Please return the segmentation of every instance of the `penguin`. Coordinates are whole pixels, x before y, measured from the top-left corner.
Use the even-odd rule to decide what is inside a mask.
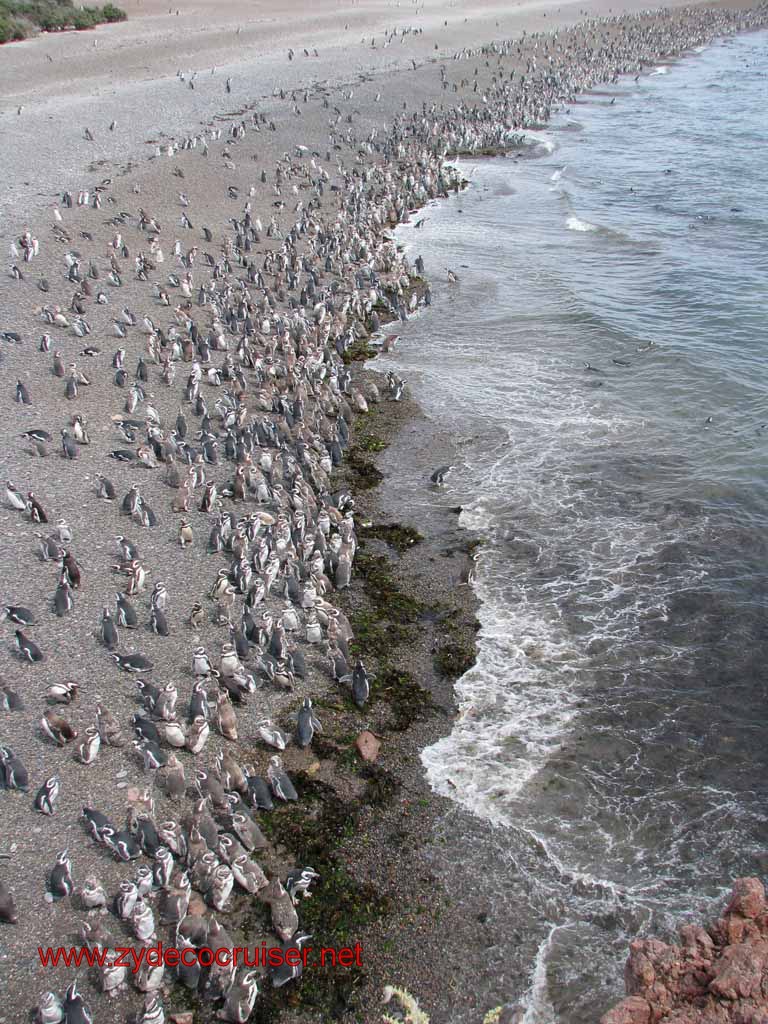
[[[71,872],[71,862],[67,850],[65,849],[57,855],[56,861],[50,873],[49,886],[50,895],[55,899],[60,899],[72,894],[74,887]]]
[[[1,880],[0,883],[0,922],[11,924],[16,924],[18,921],[18,915],[16,905],[13,896]]]
[[[167,589],[163,582],[156,583],[150,596],[151,606],[163,612],[167,610],[169,599]],[[130,557],[137,558],[139,554],[135,554]]]
[[[62,569],[65,574],[72,589],[76,590],[80,588],[81,580],[81,570],[76,560],[69,550],[65,550],[62,560]]]
[[[70,705],[76,698],[79,690],[79,686],[76,682],[69,680],[53,683],[49,685],[46,691],[46,697],[49,702]]]
[[[20,404],[26,405],[30,405],[32,404],[30,395],[28,390],[24,383],[20,380],[17,380],[15,395],[15,401]]]
[[[303,705],[298,715],[297,730],[297,741],[300,747],[304,748],[310,746],[315,732],[322,732],[322,727],[320,722],[312,709],[312,700],[307,696],[304,700]]]
[[[310,867],[306,867],[302,869],[294,869],[289,872],[286,878],[285,887],[295,905],[300,898],[306,898],[312,895],[308,892],[309,886],[321,876]]]
[[[74,606],[74,601],[72,595],[72,589],[65,573],[62,573],[58,586],[54,595],[53,606],[55,614],[59,617],[63,617],[73,610]]]
[[[103,887],[95,877],[91,876],[86,879],[82,888],[79,892],[80,901],[83,907],[88,910],[100,908],[106,906],[107,900],[106,894]]]
[[[79,455],[79,448],[74,439],[70,436],[68,431],[65,429],[61,431],[63,457],[69,460],[75,460]]]
[[[60,790],[60,780],[58,775],[53,775],[47,779],[37,792],[34,801],[34,808],[45,815],[53,815]]]
[[[204,647],[200,646],[195,649],[193,655],[193,675],[198,676],[210,675],[212,669],[212,665]]]
[[[40,503],[37,499],[32,491],[28,491],[26,508],[30,517],[31,521],[40,524],[47,524],[49,520],[45,511]]]
[[[61,1024],[64,1020],[64,1010],[61,1002],[55,993],[48,991],[42,995],[38,1001],[36,1015],[36,1021],[40,1024]]]
[[[83,998],[77,990],[77,982],[75,979],[66,991],[63,1006],[65,1024],[93,1024],[93,1017],[89,1009],[85,1004]]]
[[[25,703],[19,694],[8,685],[5,685],[0,688],[0,709],[10,712],[25,710]]]
[[[295,933],[299,924],[298,916],[293,901],[278,878],[274,877],[260,895],[261,900],[270,904],[272,926],[280,939],[287,942]]]
[[[127,862],[140,857],[142,852],[139,844],[126,829],[118,832],[112,826],[105,826],[100,830],[104,843],[119,861]]]
[[[149,992],[145,995],[143,1008],[136,1014],[136,1024],[165,1024],[166,1019],[162,996],[157,992]],[[149,968],[150,976],[157,976],[159,972],[159,968]],[[162,972],[158,975],[162,978]]]
[[[268,881],[263,871],[257,863],[249,859],[247,854],[243,853],[232,860],[231,866],[235,882],[246,892],[252,895],[257,894],[268,885]]]
[[[163,611],[159,608],[153,605],[150,611],[150,627],[154,633],[160,636],[167,637],[170,633],[166,617]]]
[[[112,657],[120,669],[127,672],[135,674],[141,674],[153,670],[153,663],[143,654],[137,652],[132,654],[124,655],[113,653]]]
[[[152,771],[166,765],[169,757],[162,751],[158,744],[146,740],[142,741],[135,740],[133,744],[138,753],[142,756],[145,771]]]
[[[237,722],[237,718],[228,693],[224,690],[219,690],[216,696],[216,702],[217,724],[220,733],[224,738],[236,743],[238,739]]]
[[[279,799],[286,802],[298,800],[298,794],[291,780],[287,774],[282,768],[282,762],[278,754],[270,758],[267,775],[273,794]]]
[[[198,630],[202,629],[205,623],[206,619],[205,611],[200,603],[195,603],[190,614],[190,624],[194,630]]]
[[[124,921],[129,920],[132,914],[139,897],[139,893],[137,885],[132,881],[128,880],[120,881],[119,890],[114,900],[114,913],[119,919]]]
[[[25,511],[27,507],[27,503],[20,491],[14,485],[10,480],[6,480],[6,499],[11,508],[20,511]]]
[[[132,722],[136,736],[141,740],[150,742],[159,745],[160,737],[157,728],[152,720],[139,713],[135,713],[132,717]]]
[[[192,526],[186,519],[182,518],[179,530],[179,543],[182,548],[192,545],[194,539]]]
[[[94,841],[99,844],[104,844],[104,838],[102,834],[102,830],[107,827],[111,827],[110,821],[102,812],[84,805],[82,808],[80,817]]]
[[[183,798],[186,793],[186,781],[183,766],[175,754],[170,754],[166,765],[159,769],[156,778],[156,783],[170,798],[175,800]]]
[[[119,633],[111,614],[110,610],[106,606],[103,608],[100,626],[100,635],[102,642],[108,650],[113,651],[119,646]]]
[[[444,465],[439,467],[430,475],[430,482],[436,486],[442,486],[445,482],[446,479],[452,468],[452,465]]]
[[[78,734],[77,730],[68,722],[62,717],[56,714],[52,709],[48,709],[44,713],[40,721],[40,725],[43,732],[49,738],[58,746],[63,746],[77,738]]]
[[[105,743],[110,746],[121,747],[125,744],[125,739],[122,733],[122,728],[117,718],[106,708],[101,704],[97,704],[97,725],[101,739]]]
[[[42,444],[51,443],[53,439],[50,433],[42,429],[31,429],[20,434],[21,437],[38,444]]]
[[[154,937],[155,931],[155,922],[151,907],[143,899],[138,899],[131,915],[130,919],[130,923],[135,936],[142,942],[148,942]]]
[[[44,656],[39,647],[20,630],[16,630],[15,635],[16,647],[20,657],[32,663],[38,663],[44,660]]]
[[[15,606],[9,605],[4,607],[0,616],[0,621],[7,619],[16,624],[22,626],[31,626],[35,624],[34,615],[30,610],[22,606]]]
[[[138,628],[138,617],[135,610],[126,596],[121,593],[116,593],[117,613],[117,620],[119,625],[126,628]]]
[[[90,726],[86,728],[84,738],[79,745],[76,752],[76,758],[82,765],[90,765],[94,763],[99,753],[101,742],[101,736],[98,728],[94,726]]]
[[[197,717],[201,717],[203,720],[208,721],[210,714],[210,707],[204,678],[198,677],[193,684],[188,709],[187,721],[191,724]]]
[[[26,792],[29,781],[28,772],[24,765],[9,747],[0,747],[0,772],[5,788],[11,790],[13,789]]]
[[[246,776],[246,781],[250,803],[255,809],[260,810],[272,811],[274,808],[274,804],[269,786],[266,780],[262,777],[255,774],[250,768]]]
[[[186,746],[189,751],[193,754],[197,754],[201,752],[205,745],[210,735],[210,727],[208,722],[203,715],[197,715],[191,722],[187,733]]]
[[[352,674],[352,697],[355,704],[362,710],[370,695],[370,681],[363,664],[362,660],[358,659]]]
[[[280,751],[284,751],[290,738],[278,728],[274,724],[271,719],[263,719],[257,725],[257,731],[260,738],[268,745]]]
[[[235,981],[227,991],[224,1005],[217,1013],[218,1019],[236,1024],[246,1024],[253,1010],[258,993],[258,972],[254,970],[247,970],[241,976],[239,982]]]
[[[97,486],[97,496],[103,500],[110,501],[115,500],[116,494],[114,486],[110,480],[101,474],[96,474]]]
[[[273,987],[279,988],[291,981],[300,978],[303,972],[303,959],[295,956],[290,958],[292,963],[284,956],[282,963],[270,970],[270,976]],[[301,951],[302,947],[308,943],[312,937],[310,934],[301,934],[284,943],[282,948],[284,955],[290,950]]]

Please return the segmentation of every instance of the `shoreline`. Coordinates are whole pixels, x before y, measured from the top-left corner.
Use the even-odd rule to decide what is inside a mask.
[[[467,665],[474,636],[476,601],[469,587],[456,588],[475,538],[459,526],[456,510],[435,511],[438,528],[416,541],[412,512],[400,510],[385,481],[381,490],[360,490],[360,483],[374,479],[368,464],[379,464],[390,478],[405,454],[424,459],[425,481],[434,465],[451,460],[450,449],[438,451],[439,437],[417,457],[407,435],[418,430],[423,450],[430,427],[424,414],[408,396],[402,403],[382,402],[355,419],[347,459],[332,479],[333,490],[356,488],[357,551],[353,571],[354,587],[333,596],[353,625],[367,667],[375,676],[371,708],[362,718],[315,661],[319,691],[308,688],[325,728],[305,758],[290,750],[285,759],[299,790],[300,803],[259,819],[272,848],[262,866],[277,874],[303,859],[321,872],[321,881],[309,902],[300,905],[301,927],[327,929],[322,945],[361,941],[373,966],[365,977],[339,972],[308,972],[294,991],[267,989],[259,996],[263,1019],[328,1019],[379,1020],[382,983],[403,983],[439,1024],[457,1003],[466,1020],[523,993],[488,991],[476,979],[492,984],[486,953],[488,908],[470,907],[443,891],[443,879],[430,868],[431,842],[447,818],[457,827],[493,832],[429,791],[418,754],[449,728],[454,708],[452,679],[439,677],[433,659],[449,642],[458,644],[453,654]],[[74,211],[67,245],[88,248],[77,227],[94,235],[105,253],[117,225],[102,223],[132,202],[162,213],[166,259],[164,274],[176,267],[169,250],[179,212],[171,197],[182,187],[199,195],[225,177],[246,181],[273,163],[261,153],[252,168],[239,162],[236,140],[230,142],[236,158],[204,175],[183,152],[184,181],[169,178],[170,161],[113,183],[104,193],[119,192],[111,209],[104,203],[97,227],[86,210]],[[63,472],[55,454],[36,464],[25,453],[9,452],[7,472],[14,479],[29,479],[40,465],[48,477],[38,490],[74,528],[78,553],[85,547],[77,525],[83,510],[106,532],[124,528],[165,565],[163,573],[177,595],[187,592],[193,567],[175,567],[176,540],[165,536],[178,519],[167,515],[168,491],[156,488],[164,528],[161,540],[78,494],[78,504],[69,503],[72,476]],[[5,349],[4,379],[25,374],[35,398],[30,413],[20,406],[8,438],[43,418],[51,428],[74,410],[41,376],[46,357],[32,353],[42,328],[36,312],[48,298],[34,291],[34,274],[19,302],[7,282],[0,292],[3,329],[24,329],[23,350]],[[33,603],[41,616],[50,573],[34,567],[28,578],[31,528],[3,509],[7,535],[1,554],[20,590],[3,600]],[[94,450],[120,447],[100,417],[117,409],[110,391],[105,403],[91,399],[88,411],[93,443],[79,465],[119,478],[119,495],[137,474],[112,469]],[[174,625],[177,649],[161,652],[163,642],[140,634],[135,647],[153,652],[159,679],[178,677],[178,657],[188,658],[192,643],[178,599]],[[19,729],[18,737],[3,741],[24,752],[38,784],[51,752]],[[127,343],[107,336],[108,319],[101,322],[99,382],[111,387],[105,357],[120,344],[130,348],[132,362],[144,348],[134,332]],[[381,758],[368,767],[354,754],[354,734],[363,724],[384,738]],[[118,679],[101,680],[104,662],[88,652],[82,663],[88,700],[121,683]],[[246,902],[232,914],[231,924],[248,931],[265,928],[263,910]],[[29,828],[30,809],[5,791],[0,795],[13,829]],[[73,659],[86,636],[48,630],[48,637]],[[151,368],[164,422],[173,421],[177,395],[161,392],[156,367]],[[29,687],[29,676],[4,652],[4,682]],[[121,1019],[122,1005],[96,997],[98,1020]],[[210,585],[214,564],[201,552],[191,552],[204,586]],[[60,291],[63,241],[53,251],[48,274]],[[121,873],[101,856],[93,864],[113,888]],[[376,380],[375,363],[354,376],[355,387],[363,391]],[[95,535],[87,557],[106,561],[106,537]],[[278,159],[284,139],[296,135],[288,124],[280,126],[271,155]],[[283,724],[297,701],[271,698]],[[29,981],[11,966],[11,992],[25,993]],[[59,335],[71,359],[85,343]],[[57,931],[66,931],[65,915],[59,906],[51,916]],[[370,152],[358,161],[349,145],[351,165],[377,166]],[[166,1001],[166,1013],[180,1009],[178,985]],[[196,544],[204,547],[205,520],[195,518]],[[221,209],[239,214],[246,192],[241,184],[237,201]],[[82,598],[95,624],[100,598]],[[71,838],[79,860],[84,839],[74,826]],[[123,685],[125,710],[134,708],[131,683]],[[142,237],[127,224],[124,232],[134,250]],[[81,727],[87,724],[88,707],[72,707]],[[138,284],[126,300],[143,312]],[[50,857],[47,847],[35,865],[37,879]],[[375,123],[374,108],[368,108],[360,127]],[[125,186],[140,180],[141,194],[132,197]],[[207,628],[206,639],[216,647],[222,636]],[[203,212],[193,206],[190,213],[197,229]],[[263,199],[265,224],[275,200]],[[35,692],[24,689],[36,711]],[[312,130],[320,131],[322,112]],[[198,1019],[211,1019],[209,1008]],[[482,119],[472,129],[482,133]]]

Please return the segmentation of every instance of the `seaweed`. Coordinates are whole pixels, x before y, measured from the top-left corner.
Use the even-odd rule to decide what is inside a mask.
[[[434,709],[435,705],[430,692],[416,682],[411,673],[389,666],[382,669],[372,687],[371,697],[375,700],[384,700],[390,705],[393,715],[393,720],[389,728],[397,732],[404,731],[428,710]]]
[[[450,641],[439,646],[434,654],[433,661],[436,670],[441,676],[451,679],[456,679],[460,677],[474,665],[476,660],[476,653],[473,644]]]
[[[362,578],[364,591],[374,610],[380,617],[393,623],[406,624],[417,622],[427,607],[422,601],[408,595],[401,590],[391,572],[392,565],[386,557],[369,554],[362,549],[362,544],[355,560],[358,575]]]
[[[339,851],[340,844],[355,834],[361,809],[367,804],[389,800],[397,787],[384,770],[370,767],[366,775],[368,783],[361,799],[345,800],[340,798],[331,786],[300,771],[293,778],[300,798],[300,805],[280,805],[264,822],[266,829],[284,846],[314,868],[320,876],[310,898],[302,901],[301,913],[302,931],[312,935],[318,945],[336,948],[354,946],[363,927],[392,911],[391,900],[370,883],[356,880],[345,865]],[[355,1006],[355,994],[365,976],[364,965],[347,967],[315,961],[303,975],[300,983],[282,994],[266,990],[259,1010],[267,1012],[286,1005],[321,1010],[324,1019],[337,1019]]]
[[[365,458],[362,450],[356,446],[352,446],[346,454],[345,464],[349,473],[351,486],[361,491],[369,490],[375,487],[385,478],[374,463]]]
[[[382,451],[388,447],[388,442],[372,434],[362,435],[356,439],[356,447],[366,452],[371,453]]]
[[[400,553],[421,542],[424,538],[422,534],[413,527],[397,523],[388,523],[390,524],[366,525],[361,527],[359,533],[362,538],[380,539]]]

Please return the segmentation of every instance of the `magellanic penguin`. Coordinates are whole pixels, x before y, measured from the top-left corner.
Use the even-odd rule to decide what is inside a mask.
[[[47,779],[38,791],[34,800],[34,805],[35,809],[46,815],[52,815],[55,810],[55,805],[59,795],[60,789],[60,780],[58,775],[53,775]]]
[[[10,747],[0,747],[0,774],[6,789],[14,789],[25,792],[28,787],[29,779],[27,770],[23,763],[14,753]]]
[[[15,637],[16,647],[20,657],[24,660],[34,663],[41,662],[44,658],[43,653],[39,647],[20,630],[15,630]]]
[[[16,924],[18,921],[18,914],[14,898],[12,894],[2,881],[0,881],[0,922],[11,924]]]
[[[50,873],[49,888],[50,895],[54,899],[60,899],[72,894],[74,886],[71,871],[71,862],[66,849],[57,855],[56,861]]]

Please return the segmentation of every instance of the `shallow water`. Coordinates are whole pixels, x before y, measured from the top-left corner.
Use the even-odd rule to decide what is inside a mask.
[[[535,137],[525,158],[464,165],[473,187],[450,203],[429,208],[423,228],[404,227],[399,237],[441,283],[452,267],[459,284],[435,283],[433,310],[404,325],[397,352],[378,363],[401,371],[433,420],[458,445],[456,468],[439,494],[407,468],[398,485],[413,501],[463,505],[462,522],[485,537],[476,575],[482,627],[478,663],[456,686],[463,714],[451,734],[422,754],[433,787],[498,826],[496,858],[483,854],[483,884],[529,908],[526,921],[514,921],[523,945],[534,945],[528,974],[507,996],[526,1000],[526,1024],[591,1023],[623,992],[622,973],[629,938],[638,932],[669,933],[684,919],[713,913],[736,875],[765,872],[768,859],[768,761],[766,695],[766,526],[768,522],[768,285],[768,206],[761,167],[763,110],[768,72],[768,32],[723,42],[639,80],[585,98],[557,116],[550,132]]]

